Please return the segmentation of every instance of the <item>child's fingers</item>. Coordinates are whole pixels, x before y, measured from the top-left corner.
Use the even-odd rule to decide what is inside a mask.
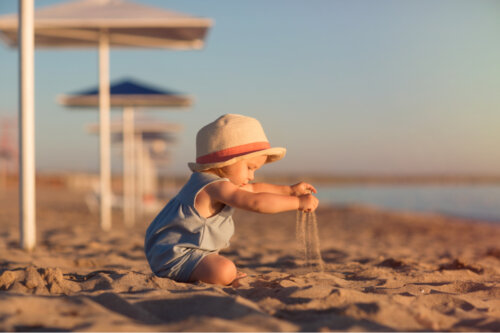
[[[308,183],[303,183],[304,187],[304,191],[308,194],[313,193],[317,193],[317,189],[316,191],[315,187]]]
[[[300,182],[292,186],[295,192],[294,195],[302,195],[314,193],[317,193],[317,191],[315,187],[308,183],[304,182]]]

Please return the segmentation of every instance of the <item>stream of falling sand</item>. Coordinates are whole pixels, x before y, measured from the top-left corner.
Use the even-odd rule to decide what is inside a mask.
[[[304,251],[304,259],[307,266],[317,271],[324,271],[324,264],[321,255],[316,216],[314,212],[309,212],[297,211],[296,222],[296,236]]]

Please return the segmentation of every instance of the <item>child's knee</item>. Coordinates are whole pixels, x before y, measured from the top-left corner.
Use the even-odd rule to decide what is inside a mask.
[[[237,274],[237,270],[235,265],[232,261],[228,260],[226,260],[222,263],[221,263],[218,269],[217,275],[219,280],[221,284],[226,285],[230,284],[231,283],[235,280]]]
[[[197,280],[213,284],[227,285],[233,282],[236,277],[237,273],[236,267],[234,263],[230,260],[221,256],[217,255],[210,255],[204,258],[199,265],[193,272],[190,278],[190,281],[195,281]]]
[[[236,277],[237,272],[235,264],[230,260],[226,258],[219,256],[213,264],[215,264],[211,268],[211,283],[223,285],[227,285],[231,283]]]

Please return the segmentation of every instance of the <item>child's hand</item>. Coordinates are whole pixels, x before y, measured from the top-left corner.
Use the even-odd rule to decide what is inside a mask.
[[[307,212],[310,212],[315,211],[319,203],[319,200],[311,194],[307,194],[303,195],[299,195],[299,210]]]
[[[291,186],[291,194],[295,196],[299,196],[312,193],[317,193],[316,189],[311,185],[307,183],[303,182],[301,182]]]

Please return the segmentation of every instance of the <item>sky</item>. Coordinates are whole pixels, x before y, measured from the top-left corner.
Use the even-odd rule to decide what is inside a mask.
[[[181,124],[184,128],[177,136],[177,142],[170,147],[171,163],[164,171],[176,174],[189,174],[187,163],[195,160],[195,137],[198,129],[225,113],[239,113],[259,119],[272,146],[287,147],[287,155],[283,160],[264,166],[262,170],[269,173],[376,174],[498,174],[500,170],[500,1],[492,0],[406,0],[342,0],[135,0],[134,2],[213,19],[215,23],[209,32],[203,50],[189,51],[111,49],[110,80],[133,78],[151,85],[194,96],[194,105],[188,109],[149,110],[141,112],[142,116]],[[68,109],[57,104],[56,96],[96,86],[98,81],[98,54],[96,49],[38,49],[35,55],[36,166],[38,171],[98,171],[98,137],[87,133],[84,126],[98,121],[98,111],[84,109]],[[16,117],[18,110],[18,51],[0,42],[0,117]],[[17,12],[17,0],[0,0],[0,15]],[[113,150],[113,168],[119,171],[121,164],[120,150],[117,145]],[[35,0],[36,8],[62,2],[58,0]],[[121,117],[121,110],[112,110],[112,119]]]

